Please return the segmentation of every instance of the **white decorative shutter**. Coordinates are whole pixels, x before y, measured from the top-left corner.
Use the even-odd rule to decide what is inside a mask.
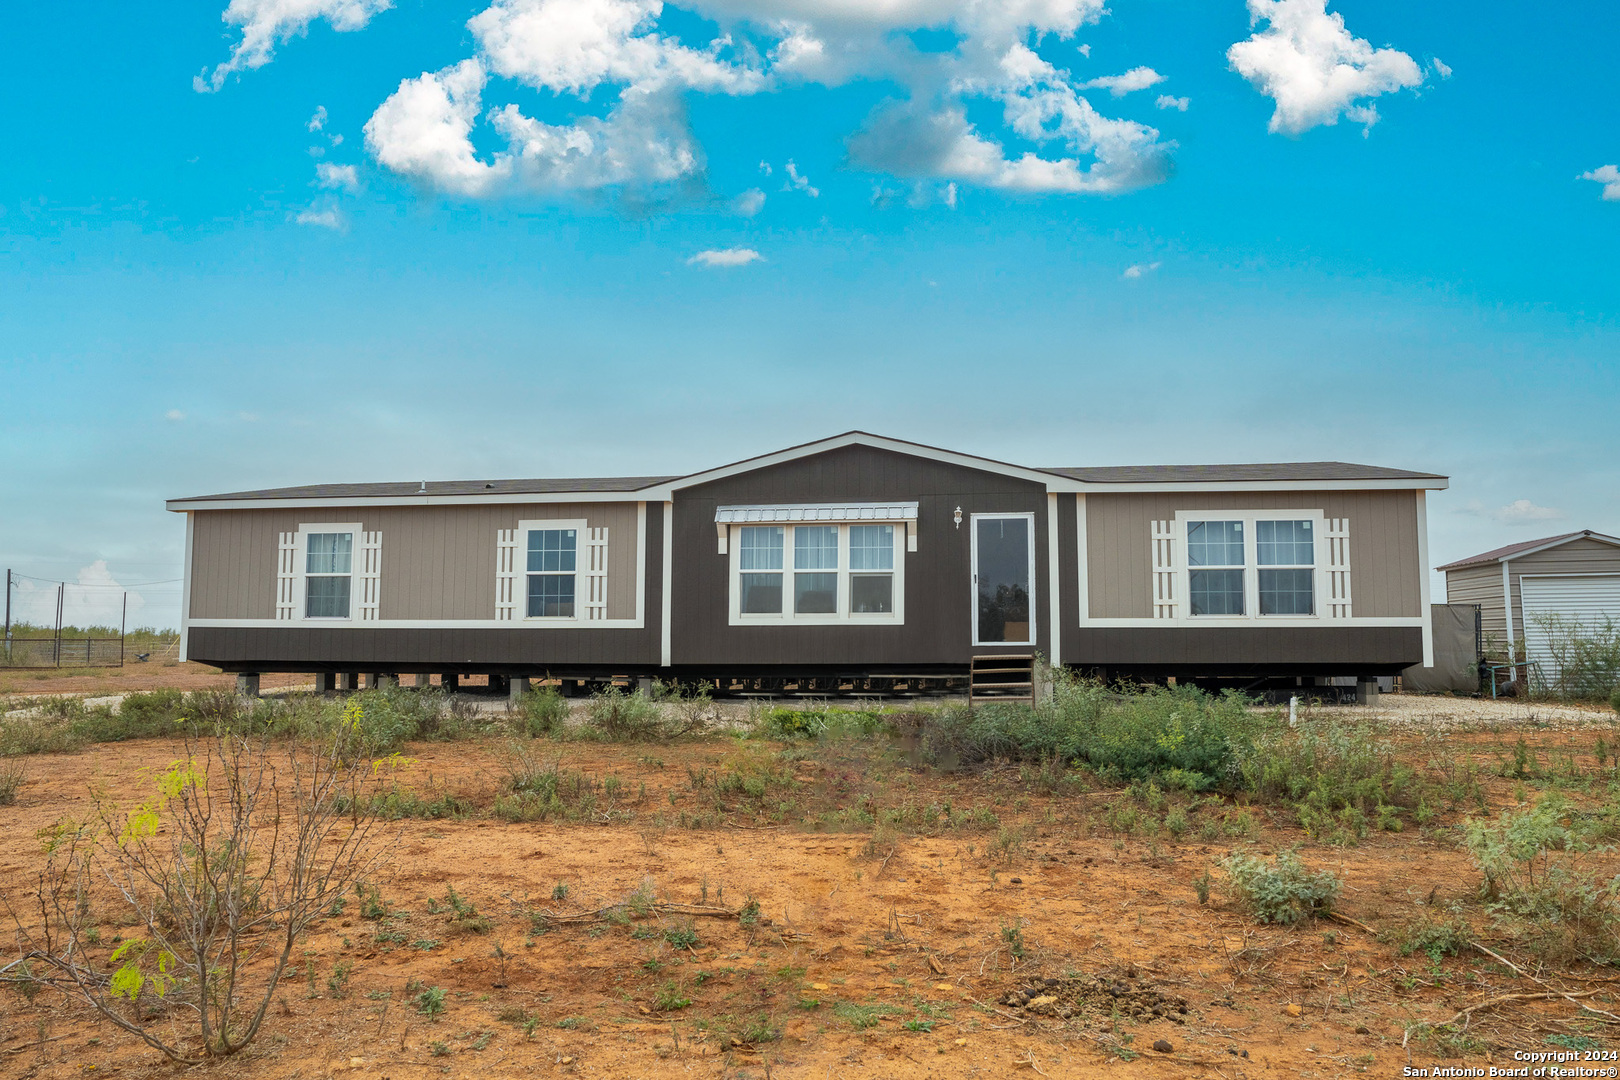
[[[519,594],[517,561],[518,547],[518,529],[497,530],[497,549],[495,617],[497,621],[513,621],[517,618],[516,609]]]
[[[277,591],[275,620],[285,621],[297,618],[296,604],[297,566],[297,532],[281,532],[279,536]]]
[[[1328,519],[1325,538],[1328,551],[1328,617],[1349,619],[1352,615],[1352,601],[1348,519]]]
[[[1177,619],[1178,600],[1176,594],[1175,531],[1177,522],[1156,520],[1151,523],[1153,542],[1153,618],[1158,619]]]
[[[361,532],[358,617],[359,621],[376,621],[379,616],[381,554],[381,532]]]
[[[608,528],[587,528],[584,618],[590,621],[607,619],[607,580]]]

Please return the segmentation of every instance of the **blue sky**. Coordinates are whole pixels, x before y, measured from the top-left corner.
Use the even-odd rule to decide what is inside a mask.
[[[183,527],[161,500],[204,492],[319,481],[682,472],[856,427],[1035,465],[1343,459],[1447,473],[1453,487],[1430,501],[1434,563],[1511,541],[1585,527],[1620,534],[1619,106],[1610,55],[1620,12],[1587,4],[1516,13],[1448,3],[1288,0],[1014,0],[711,0],[661,8],[647,0],[242,0],[76,9],[13,5],[0,30],[0,377],[0,562],[39,577],[137,582],[178,577]],[[168,583],[145,590],[137,621],[174,623],[179,593]]]

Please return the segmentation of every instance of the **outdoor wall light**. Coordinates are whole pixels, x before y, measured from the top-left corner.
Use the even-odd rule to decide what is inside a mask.
[[[958,530],[962,522],[963,516],[962,508],[959,505],[955,510],[953,515],[955,526]]]

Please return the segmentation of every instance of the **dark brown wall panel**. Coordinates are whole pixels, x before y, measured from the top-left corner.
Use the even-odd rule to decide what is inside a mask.
[[[1085,666],[1148,666],[1166,668],[1300,668],[1315,665],[1336,668],[1365,667],[1382,669],[1422,662],[1422,631],[1418,627],[1374,627],[1302,628],[1270,627],[1218,628],[1084,628],[1064,631],[1065,655],[1069,663]]]
[[[1046,496],[1044,486],[1001,475],[867,447],[848,447],[679,491],[675,503],[672,648],[674,665],[843,665],[966,664],[974,653],[1028,651],[1028,647],[973,647],[969,514],[996,512],[1031,512],[1035,514],[1036,574],[1033,604],[1037,610],[1037,649],[1049,653]],[[757,503],[918,501],[918,552],[906,554],[904,626],[729,626],[728,557],[718,554],[714,519],[716,506]],[[952,514],[958,505],[964,512],[962,528],[955,527]]]

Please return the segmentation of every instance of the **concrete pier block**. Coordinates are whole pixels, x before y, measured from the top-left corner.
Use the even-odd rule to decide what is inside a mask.
[[[260,695],[260,675],[256,673],[239,673],[236,677],[235,686],[236,694],[240,697],[251,699],[257,699]]]
[[[315,677],[315,691],[320,694],[329,694],[336,691],[338,679],[336,673],[328,672],[316,672]]]
[[[509,681],[509,700],[514,704],[520,701],[523,696],[530,691],[530,679],[526,677],[512,677]]]

